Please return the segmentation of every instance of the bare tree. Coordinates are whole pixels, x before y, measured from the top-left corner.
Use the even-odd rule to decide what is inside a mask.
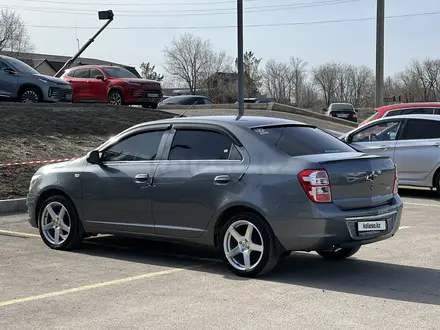
[[[266,63],[266,66],[264,76],[263,75],[264,86],[271,98],[280,103],[291,103],[291,76],[289,72],[289,68],[287,64],[271,59]]]
[[[316,88],[313,83],[306,81],[299,91],[299,98],[301,101],[301,103],[297,105],[304,108],[312,108],[317,106],[319,101],[319,97],[318,92]]]
[[[178,39],[173,39],[171,46],[164,49],[165,62],[165,69],[168,73],[185,81],[191,93],[195,93],[199,87],[202,73],[206,71],[206,67],[209,61],[212,57],[212,48],[209,40],[204,40],[189,33],[185,33]]]
[[[289,71],[291,83],[294,91],[293,96],[291,92],[290,97],[294,99],[294,103],[298,105],[298,106],[302,106],[302,102],[301,97],[302,93],[301,92],[304,86],[307,76],[307,63],[303,60],[299,58],[291,57],[289,65],[290,63]]]
[[[14,12],[2,9],[0,12],[0,51],[15,53],[31,52],[35,49],[31,42],[25,25],[20,15]]]
[[[312,70],[313,76],[313,81],[316,85],[318,89],[322,94],[326,106],[330,105],[335,100],[336,92],[338,85],[338,64],[332,62],[323,64]]]

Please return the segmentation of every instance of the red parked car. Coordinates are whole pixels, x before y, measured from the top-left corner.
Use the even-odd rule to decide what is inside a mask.
[[[419,103],[405,103],[389,105],[381,107],[375,109],[376,112],[365,120],[359,126],[365,125],[365,124],[380,118],[400,115],[419,114],[440,114],[440,102],[421,102]]]
[[[161,102],[163,95],[161,85],[158,81],[142,79],[123,67],[115,66],[104,66],[89,65],[70,68],[63,74],[62,78],[71,84],[73,91],[72,102],[102,102],[117,105],[141,105],[145,107],[157,108],[158,103]]]

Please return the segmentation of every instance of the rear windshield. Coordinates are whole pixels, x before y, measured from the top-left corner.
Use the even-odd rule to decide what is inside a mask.
[[[277,127],[256,128],[253,130],[272,145],[277,147],[290,156],[299,156],[317,154],[349,152],[354,152],[355,150],[335,137],[317,128],[305,126],[283,126]]]

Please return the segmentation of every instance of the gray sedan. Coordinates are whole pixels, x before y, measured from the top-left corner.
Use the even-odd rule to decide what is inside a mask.
[[[0,97],[12,100],[17,100],[24,103],[51,102],[61,101],[72,102],[72,90],[71,85],[62,79],[40,74],[40,73],[25,63],[15,58],[0,55]]]
[[[339,138],[352,146],[361,151],[367,153],[389,157],[394,161],[398,169],[400,185],[436,188],[438,194],[440,197],[440,117],[437,115],[402,115],[379,119],[343,135]]]
[[[363,245],[392,237],[398,229],[402,210],[402,202],[397,192],[396,170],[391,158],[359,153],[341,141],[315,127],[292,121],[265,117],[212,116],[204,117],[176,118],[137,125],[119,134],[82,158],[65,163],[48,165],[39,169],[31,180],[27,201],[31,225],[38,228],[45,244],[54,249],[70,249],[80,243],[84,237],[104,233],[182,241],[217,247],[231,270],[239,276],[254,276],[268,272],[276,265],[279,258],[293,251],[315,251],[324,258],[334,260],[350,257]]]

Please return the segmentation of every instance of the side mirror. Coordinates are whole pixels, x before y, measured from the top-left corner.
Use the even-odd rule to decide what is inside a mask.
[[[99,156],[99,151],[95,150],[94,150],[90,152],[87,157],[87,162],[91,164],[99,164],[101,163],[100,154]]]
[[[347,143],[351,143],[352,141],[352,135],[350,134],[346,135],[344,138],[344,142]]]
[[[5,68],[4,70],[6,73],[11,74],[11,75],[16,73],[16,71],[14,69],[10,68]]]
[[[98,79],[104,81],[106,79],[104,75],[97,75],[96,74],[95,79]]]

